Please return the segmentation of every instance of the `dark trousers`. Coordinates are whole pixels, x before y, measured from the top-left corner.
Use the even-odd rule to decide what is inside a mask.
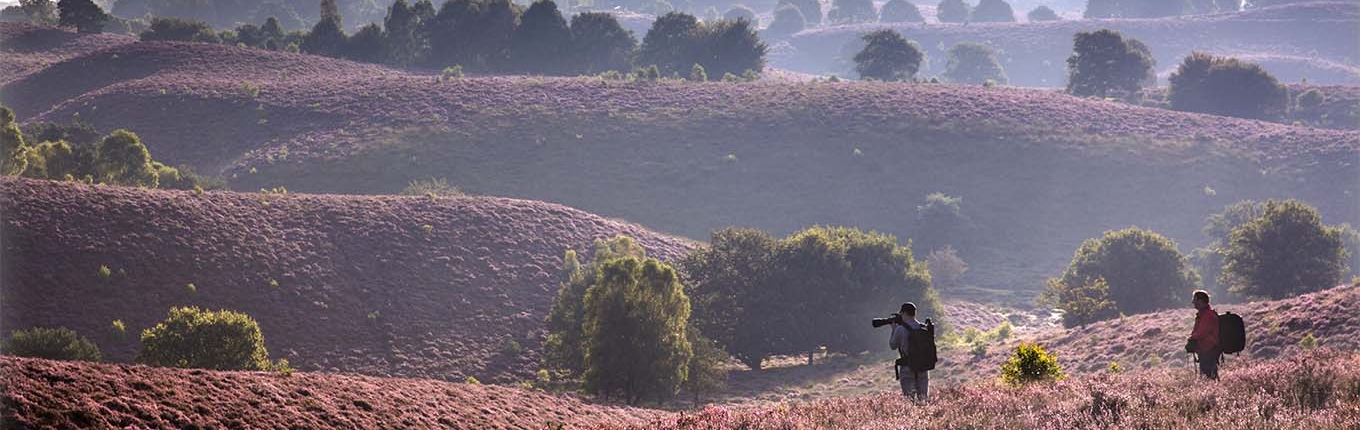
[[[1210,379],[1219,380],[1219,360],[1222,353],[1216,349],[1208,352],[1197,352],[1197,358],[1200,375]]]

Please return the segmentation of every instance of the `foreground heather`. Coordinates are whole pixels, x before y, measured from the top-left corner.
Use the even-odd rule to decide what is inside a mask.
[[[1158,370],[1130,374],[1072,378],[1052,384],[1038,384],[1015,390],[995,383],[977,383],[934,390],[930,404],[921,406],[894,395],[838,399],[737,410],[715,407],[693,414],[681,414],[639,428],[689,429],[939,428],[1062,429],[1086,428],[1228,428],[1360,429],[1360,354],[1321,351],[1281,360],[1252,363],[1229,362],[1219,383],[1190,382],[1191,369]]]

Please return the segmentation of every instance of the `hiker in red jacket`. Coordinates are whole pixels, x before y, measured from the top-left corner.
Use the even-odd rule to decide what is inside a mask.
[[[1199,365],[1199,371],[1201,375],[1214,380],[1218,380],[1218,368],[1221,351],[1219,344],[1219,326],[1218,315],[1211,307],[1209,294],[1203,290],[1198,290],[1193,293],[1192,303],[1197,310],[1195,323],[1187,345],[1187,350],[1196,354]]]

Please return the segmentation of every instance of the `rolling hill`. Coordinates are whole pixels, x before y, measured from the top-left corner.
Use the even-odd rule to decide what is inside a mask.
[[[9,329],[67,326],[94,340],[112,361],[131,362],[139,348],[138,333],[165,318],[169,307],[190,305],[243,311],[258,320],[273,358],[287,358],[296,368],[463,381],[468,375],[490,382],[517,381],[536,372],[544,319],[557,290],[562,253],[572,248],[589,254],[591,241],[623,234],[633,237],[655,257],[673,259],[691,247],[687,242],[562,206],[522,200],[475,197],[375,197],[209,192],[200,194],[6,178],[0,179],[4,266],[1,275],[0,325]],[[114,331],[112,321],[123,320],[127,333]]]

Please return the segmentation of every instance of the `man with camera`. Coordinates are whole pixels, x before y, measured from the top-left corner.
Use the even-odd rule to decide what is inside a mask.
[[[904,395],[923,401],[927,399],[929,390],[929,370],[933,369],[936,361],[934,339],[934,324],[929,318],[924,325],[916,320],[916,306],[909,302],[902,304],[899,313],[889,318],[873,321],[876,328],[885,320],[893,326],[889,344],[890,348],[899,351],[899,357],[895,364],[895,370]]]

